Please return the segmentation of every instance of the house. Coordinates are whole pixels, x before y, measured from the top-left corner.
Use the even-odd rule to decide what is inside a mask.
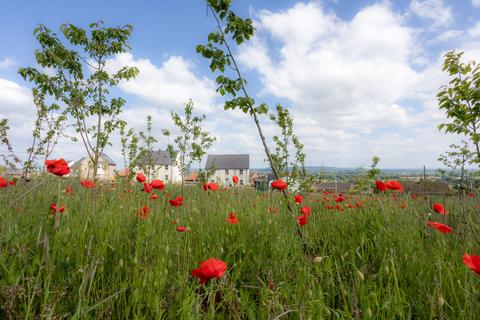
[[[159,151],[145,152],[139,156],[135,170],[136,173],[143,172],[148,180],[159,179],[167,182],[181,182],[181,177],[180,170],[178,166],[178,160],[179,154],[176,150],[174,159],[173,159],[168,151],[157,150]]]
[[[97,169],[97,178],[107,180],[114,179],[115,175],[116,164],[110,157],[103,153],[101,153],[98,160]],[[82,158],[74,163],[70,166],[71,170],[70,175],[77,176],[84,179],[93,179],[93,163],[89,156]]]
[[[239,179],[238,185],[248,185],[249,181],[249,154],[224,154],[222,155],[208,155],[206,164],[205,169],[209,170],[213,168],[215,169],[215,173],[210,178],[210,180],[226,186],[233,185],[232,177],[236,175]]]
[[[198,182],[199,177],[199,173],[195,171],[193,171],[184,178],[185,182],[186,183],[193,184],[197,182]]]
[[[324,192],[322,191],[341,193],[347,193],[351,190],[352,186],[352,183],[346,182],[331,182],[329,183],[320,183],[313,185],[313,189],[318,192]]]
[[[419,195],[447,195],[452,193],[451,189],[447,182],[441,181],[400,181],[403,186],[405,192],[412,193]]]

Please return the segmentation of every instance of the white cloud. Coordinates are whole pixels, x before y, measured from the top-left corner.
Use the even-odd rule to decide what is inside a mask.
[[[191,98],[201,112],[207,112],[212,111],[213,100],[216,96],[215,87],[213,81],[205,77],[198,77],[193,73],[191,63],[179,56],[170,56],[159,68],[147,59],[136,59],[129,53],[116,55],[116,58],[109,61],[108,66],[109,70],[117,70],[125,65],[137,67],[140,71],[139,75],[132,80],[120,83],[120,88],[128,93],[142,98],[160,108],[166,108],[172,110],[181,109],[186,102]]]
[[[2,60],[0,60],[0,70],[5,69],[7,69],[15,65],[14,60],[10,58],[7,57]]]
[[[430,29],[434,29],[450,25],[454,19],[452,8],[444,3],[443,0],[412,0],[409,7],[410,11],[414,14],[430,23]]]
[[[480,7],[480,0],[471,0],[472,5],[475,7]]]

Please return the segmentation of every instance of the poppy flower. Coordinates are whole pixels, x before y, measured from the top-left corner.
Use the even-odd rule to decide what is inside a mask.
[[[15,180],[9,180],[8,183],[10,185],[15,186],[16,184]]]
[[[412,195],[411,193],[411,197],[413,200],[417,200],[418,197],[417,196],[414,192]]]
[[[311,207],[307,206],[303,206],[300,211],[303,215],[307,215],[307,217],[310,213],[311,215]]]
[[[218,184],[217,184],[213,182],[209,182],[209,183],[203,185],[203,189],[206,191],[211,190],[211,191],[215,191],[218,190],[219,187]]]
[[[179,207],[183,205],[183,200],[185,199],[181,196],[177,196],[176,198],[172,199],[169,200],[169,202],[172,206]]]
[[[380,191],[382,191],[382,192],[387,190],[387,187],[384,182],[380,180],[376,180],[375,183],[376,184],[376,188]]]
[[[400,206],[401,210],[402,209],[408,208],[407,207],[406,203],[401,203]]]
[[[472,198],[476,196],[474,193],[470,193],[469,192],[468,197],[472,197]]]
[[[295,203],[302,204],[303,202],[303,196],[299,195],[295,195],[294,197],[295,201]]]
[[[362,208],[363,207],[363,203],[360,201],[359,200],[356,204],[356,205],[358,208]]]
[[[149,215],[149,207],[145,205],[144,205],[136,213],[139,218],[140,216],[140,219],[145,220]]]
[[[144,183],[147,180],[145,175],[142,173],[138,173],[136,176],[136,180],[140,183]]]
[[[274,181],[273,181],[271,185],[273,189],[277,189],[282,191],[286,189],[287,189],[288,185],[286,182],[281,179],[279,179]]]
[[[200,267],[195,269],[191,271],[191,275],[195,277],[199,278],[199,284],[205,284],[211,279],[215,278],[219,278],[223,276],[227,269],[227,265],[224,261],[213,258],[208,259],[200,263]]]
[[[158,199],[158,195],[154,193],[153,193],[150,198],[151,200],[155,200]]]
[[[45,163],[47,171],[53,174],[58,176],[62,176],[66,175],[70,173],[70,169],[67,162],[62,158],[61,159],[53,160],[45,160]]]
[[[165,187],[164,183],[160,180],[157,179],[153,180],[150,184],[153,189],[163,190]]]
[[[389,180],[385,182],[385,186],[388,188],[386,189],[398,191],[402,192],[403,191],[403,187],[401,183],[395,180]]]
[[[240,221],[239,220],[237,217],[236,213],[230,212],[229,214],[229,218],[227,218],[227,222],[231,224],[236,224]]]
[[[308,216],[304,214],[301,215],[297,217],[297,221],[298,225],[303,226],[307,224]]]
[[[188,230],[188,228],[184,226],[177,226],[176,229],[178,232],[187,232]]]
[[[239,180],[238,176],[234,175],[232,178],[232,180],[234,184],[238,184]]]
[[[439,203],[434,203],[432,207],[434,211],[440,214],[448,214],[448,211],[446,211],[443,205]]]
[[[72,195],[73,193],[73,188],[71,186],[67,186],[64,190],[65,193],[69,195]]]
[[[342,197],[341,197],[337,197],[335,201],[338,203],[342,202],[346,199]]]
[[[143,183],[144,186],[143,191],[147,193],[151,193],[153,190],[152,186],[148,183]]]
[[[453,229],[449,226],[444,224],[432,221],[429,221],[427,224],[428,227],[432,227],[445,234],[447,234],[451,233]]]
[[[0,177],[0,188],[4,188],[8,186],[6,185],[8,185],[6,180]]]
[[[52,212],[53,216],[54,214],[55,216],[56,212],[60,212],[63,213],[65,209],[65,206],[60,206],[62,207],[58,208],[56,203],[52,203],[50,206],[50,208]]]
[[[480,256],[472,255],[465,253],[463,256],[463,260],[464,264],[474,272],[480,275]]]
[[[83,180],[82,182],[81,180],[81,185],[86,188],[93,188],[95,187],[95,183],[93,181],[87,180]]]

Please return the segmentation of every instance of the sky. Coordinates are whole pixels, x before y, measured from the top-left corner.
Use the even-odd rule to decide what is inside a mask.
[[[236,0],[232,7],[239,16],[252,18],[257,32],[252,39],[234,51],[248,84],[248,92],[258,103],[267,102],[272,112],[277,102],[288,108],[294,119],[294,130],[305,146],[306,164],[342,167],[367,166],[374,155],[380,157],[380,168],[437,168],[442,166],[436,159],[453,143],[459,143],[461,137],[437,131],[437,126],[448,119],[438,108],[436,96],[441,86],[448,83],[448,76],[442,72],[443,55],[453,49],[465,52],[465,61],[473,60],[480,61],[480,0],[402,0],[396,1],[348,0],[298,1]],[[68,22],[87,29],[89,23],[102,20],[106,26],[133,25],[135,29],[129,41],[131,51],[111,58],[108,65],[112,71],[125,65],[138,67],[140,72],[137,78],[121,84],[111,92],[127,101],[121,117],[136,131],[145,130],[145,117],[151,114],[157,149],[163,149],[170,141],[161,135],[162,128],[176,132],[170,117],[170,112],[181,112],[185,103],[192,98],[195,112],[207,116],[203,127],[218,139],[208,153],[249,153],[252,168],[266,167],[265,157],[253,120],[242,112],[223,109],[223,99],[216,92],[215,75],[210,72],[207,61],[195,52],[195,46],[206,43],[207,34],[216,27],[203,1],[182,0],[172,1],[52,1],[2,1],[0,19],[0,117],[9,119],[11,141],[17,153],[23,155],[31,140],[31,130],[35,116],[30,84],[18,76],[18,67],[35,66],[34,51],[39,47],[33,35],[34,29],[40,22],[59,34],[60,24]],[[75,160],[87,155],[81,143],[62,139],[52,156]],[[123,167],[118,135],[114,135],[106,153],[116,161],[119,168]],[[264,116],[261,121],[270,145],[274,149],[271,139],[279,130]],[[6,153],[6,148],[0,145],[0,153]]]

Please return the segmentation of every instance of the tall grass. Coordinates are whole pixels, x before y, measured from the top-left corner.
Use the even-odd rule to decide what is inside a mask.
[[[461,258],[464,252],[480,254],[480,220],[477,200],[457,198],[414,200],[403,194],[397,201],[388,194],[371,197],[351,196],[341,205],[363,201],[364,207],[341,211],[326,209],[321,195],[311,196],[304,201],[313,208],[308,223],[302,230],[307,242],[308,254],[303,252],[303,244],[296,232],[296,219],[286,211],[280,195],[241,189],[211,192],[194,187],[186,189],[184,205],[178,208],[170,206],[167,201],[180,193],[180,188],[170,184],[157,200],[149,200],[149,195],[141,191],[141,186],[105,185],[86,190],[75,180],[64,180],[51,177],[48,182],[11,206],[31,185],[22,185],[0,189],[0,318],[26,319],[49,318],[204,319],[265,319],[269,318],[308,319],[393,319],[416,318],[474,319],[480,317],[480,278],[463,265]],[[228,263],[228,270],[224,277],[201,286],[189,273],[210,256]],[[445,235],[426,227],[427,220],[445,222],[454,228],[453,234]],[[57,229],[49,207],[52,201],[66,206]],[[447,216],[436,215],[430,208],[432,200],[444,203],[450,212]],[[135,213],[144,203],[150,207],[150,216],[142,221]],[[227,224],[226,219],[230,211],[236,212],[240,221],[237,225]],[[190,230],[184,234],[174,230],[177,225],[187,226]],[[73,186],[73,195],[69,196],[62,191],[67,184]]]

